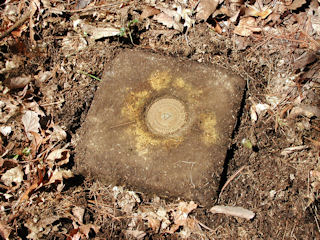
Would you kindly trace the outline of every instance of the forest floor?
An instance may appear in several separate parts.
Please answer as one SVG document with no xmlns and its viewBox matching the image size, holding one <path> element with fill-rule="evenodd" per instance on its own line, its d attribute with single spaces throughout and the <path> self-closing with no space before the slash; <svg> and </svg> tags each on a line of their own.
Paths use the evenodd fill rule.
<svg viewBox="0 0 320 240">
<path fill-rule="evenodd" d="M 0 219 L 0 236 L 5 239 L 250 239 L 319 239 L 320 171 L 320 2 L 316 0 L 286 0 L 282 1 L 262 0 L 241 1 L 213 0 L 146 0 L 142 1 L 84 0 L 73 1 L 47 0 L 5 0 L 0 5 Z M 221 184 L 225 185 L 217 199 L 207 205 L 237 206 L 253 212 L 255 217 L 249 219 L 221 214 L 216 214 L 195 202 L 176 199 L 164 199 L 118 186 L 106 186 L 88 176 L 77 176 L 73 170 L 79 133 L 100 82 L 105 66 L 111 62 L 120 51 L 130 48 L 201 62 L 216 64 L 233 71 L 243 77 L 247 83 L 244 101 L 238 126 L 230 147 Z"/>
</svg>

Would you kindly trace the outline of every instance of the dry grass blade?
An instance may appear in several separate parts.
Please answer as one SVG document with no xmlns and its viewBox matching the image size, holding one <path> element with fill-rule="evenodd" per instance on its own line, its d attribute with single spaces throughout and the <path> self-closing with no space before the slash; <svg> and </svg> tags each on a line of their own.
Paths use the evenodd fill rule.
<svg viewBox="0 0 320 240">
<path fill-rule="evenodd" d="M 223 186 L 219 194 L 219 199 L 222 194 L 224 190 L 237 175 L 241 173 L 240 172 L 247 166 L 243 166 L 233 174 L 226 182 Z"/>
</svg>

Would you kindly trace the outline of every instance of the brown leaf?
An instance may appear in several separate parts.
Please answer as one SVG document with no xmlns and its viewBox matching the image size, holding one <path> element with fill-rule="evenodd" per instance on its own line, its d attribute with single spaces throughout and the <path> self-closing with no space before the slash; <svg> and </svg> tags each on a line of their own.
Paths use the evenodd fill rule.
<svg viewBox="0 0 320 240">
<path fill-rule="evenodd" d="M 196 18 L 198 20 L 202 20 L 206 21 L 210 16 L 216 9 L 219 3 L 219 0 L 201 0 L 199 4 L 198 3 Z"/>
<path fill-rule="evenodd" d="M 256 6 L 248 5 L 246 9 L 245 10 L 245 16 L 261 17 L 263 19 L 267 18 L 272 12 L 272 10 L 267 8 L 263 10 L 260 10 L 255 7 Z"/>
<path fill-rule="evenodd" d="M 72 212 L 76 219 L 79 224 L 83 224 L 83 218 L 85 211 L 85 209 L 81 207 L 76 206 L 76 208 L 75 206 L 72 210 Z"/>
<path fill-rule="evenodd" d="M 69 150 L 65 149 L 57 149 L 53 151 L 52 151 L 47 158 L 47 161 L 50 168 L 52 168 L 54 164 L 58 166 L 61 166 L 68 163 L 69 161 L 70 155 Z"/>
<path fill-rule="evenodd" d="M 85 235 L 87 239 L 89 239 L 89 235 L 91 228 L 97 235 L 98 231 L 99 233 L 100 227 L 93 224 L 88 224 L 84 225 L 81 225 L 79 228 L 80 232 Z"/>
<path fill-rule="evenodd" d="M 294 69 L 301 69 L 314 62 L 318 60 L 319 59 L 318 55 L 313 52 L 306 52 L 304 53 L 294 61 L 293 65 Z"/>
<path fill-rule="evenodd" d="M 18 89 L 23 88 L 32 80 L 31 76 L 26 76 L 25 75 L 18 77 L 9 79 L 8 84 L 10 89 Z"/>
<path fill-rule="evenodd" d="M 72 177 L 74 176 L 72 172 L 70 171 L 72 170 L 63 170 L 55 169 L 51 176 L 49 180 L 45 185 L 49 185 L 55 183 L 57 181 L 61 182 L 64 180 L 62 179 L 67 179 Z"/>
<path fill-rule="evenodd" d="M 148 223 L 148 227 L 152 228 L 152 229 L 155 233 L 159 233 L 158 232 L 160 228 L 160 222 L 161 224 L 160 220 L 154 218 L 149 216 L 147 219 Z"/>
<path fill-rule="evenodd" d="M 144 239 L 144 238 L 146 234 L 144 231 L 134 230 L 126 230 L 126 232 L 125 230 L 126 234 L 131 236 L 137 239 L 137 240 Z"/>
<path fill-rule="evenodd" d="M 167 9 L 161 8 L 161 11 L 163 11 L 159 14 L 154 16 L 153 19 L 166 26 L 169 28 L 173 28 L 177 30 L 182 31 L 183 30 L 183 26 L 179 22 L 181 18 L 181 16 L 175 11 Z"/>
<path fill-rule="evenodd" d="M 18 166 L 16 167 L 6 171 L 1 177 L 1 179 L 5 185 L 11 187 L 12 185 L 12 183 L 16 183 L 18 186 L 23 180 L 24 173 L 22 171 L 20 166 Z"/>
<path fill-rule="evenodd" d="M 38 186 L 38 182 L 36 180 L 23 194 L 21 197 L 20 201 L 23 201 L 28 199 L 30 195 Z"/>
<path fill-rule="evenodd" d="M 291 5 L 290 4 L 287 8 L 290 10 L 295 10 L 299 8 L 306 3 L 306 0 L 294 0 Z"/>
<path fill-rule="evenodd" d="M 147 6 L 146 5 L 143 9 L 143 10 L 140 16 L 140 19 L 145 19 L 149 17 L 153 16 L 160 13 L 160 10 L 157 9 L 153 7 Z"/>
<path fill-rule="evenodd" d="M 9 236 L 11 232 L 11 228 L 4 223 L 5 222 L 0 222 L 0 236 L 5 240 L 9 240 Z"/>
<path fill-rule="evenodd" d="M 257 27 L 256 20 L 254 17 L 245 17 L 247 18 L 242 18 L 239 23 L 234 30 L 234 33 L 241 36 L 249 36 L 254 32 L 260 32 L 261 30 L 261 28 Z"/>
<path fill-rule="evenodd" d="M 32 136 L 31 132 L 35 132 L 38 133 L 39 131 L 40 126 L 38 114 L 32 111 L 26 111 L 22 117 L 22 121 L 26 132 L 29 139 L 32 140 Z"/>
</svg>

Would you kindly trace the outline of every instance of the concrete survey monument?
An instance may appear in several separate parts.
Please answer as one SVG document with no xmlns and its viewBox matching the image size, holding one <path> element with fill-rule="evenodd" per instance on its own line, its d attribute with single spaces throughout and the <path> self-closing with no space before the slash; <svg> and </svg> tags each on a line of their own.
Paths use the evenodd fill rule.
<svg viewBox="0 0 320 240">
<path fill-rule="evenodd" d="M 215 198 L 217 191 L 232 132 L 235 125 L 243 94 L 245 82 L 242 78 L 221 67 L 159 55 L 147 52 L 131 50 L 124 50 L 106 68 L 100 85 L 96 93 L 88 114 L 80 132 L 80 141 L 77 147 L 76 167 L 81 174 L 89 174 L 106 184 L 123 185 L 133 190 L 166 197 L 171 197 L 198 201 L 203 204 Z"/>
</svg>

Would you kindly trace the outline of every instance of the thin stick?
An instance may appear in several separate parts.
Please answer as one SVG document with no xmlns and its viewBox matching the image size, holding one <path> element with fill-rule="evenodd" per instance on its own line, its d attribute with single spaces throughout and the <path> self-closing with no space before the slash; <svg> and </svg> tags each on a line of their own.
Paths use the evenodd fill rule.
<svg viewBox="0 0 320 240">
<path fill-rule="evenodd" d="M 124 126 L 130 125 L 136 122 L 137 121 L 129 121 L 131 122 L 127 122 L 116 125 L 110 127 L 109 129 L 112 129 Z"/>
<path fill-rule="evenodd" d="M 222 188 L 220 192 L 219 197 L 219 199 L 224 190 L 235 177 L 247 166 L 243 166 L 233 174 L 226 182 Z"/>
<path fill-rule="evenodd" d="M 26 14 L 13 25 L 0 36 L 0 40 L 1 39 L 8 36 L 11 32 L 22 25 L 23 25 L 23 24 L 30 16 L 30 12 L 27 12 Z"/>
</svg>

